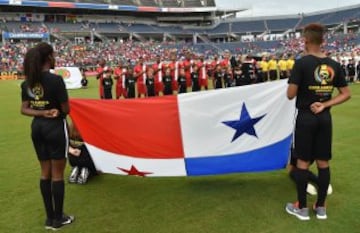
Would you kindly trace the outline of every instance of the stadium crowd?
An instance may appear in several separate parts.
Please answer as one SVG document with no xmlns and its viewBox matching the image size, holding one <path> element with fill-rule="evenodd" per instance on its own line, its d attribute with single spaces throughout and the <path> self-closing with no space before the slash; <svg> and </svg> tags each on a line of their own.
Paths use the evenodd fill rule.
<svg viewBox="0 0 360 233">
<path fill-rule="evenodd" d="M 191 79 L 190 76 L 196 63 L 200 81 L 204 78 L 214 80 L 214 76 L 216 65 L 214 62 L 230 61 L 232 83 L 222 79 L 222 85 L 227 86 L 236 85 L 235 76 L 235 68 L 244 69 L 240 64 L 249 62 L 246 57 L 251 58 L 251 81 L 246 81 L 252 83 L 275 78 L 269 74 L 275 72 L 281 77 L 285 77 L 285 73 L 289 73 L 289 68 L 281 67 L 283 59 L 296 59 L 301 56 L 303 49 L 303 41 L 293 38 L 289 38 L 282 41 L 276 47 L 271 50 L 263 50 L 254 44 L 249 42 L 246 47 L 236 49 L 232 54 L 228 51 L 220 54 L 214 49 L 202 49 L 191 44 L 182 43 L 180 47 L 176 44 L 172 42 L 162 42 L 162 43 L 151 41 L 146 42 L 126 41 L 121 41 L 117 42 L 113 41 L 91 43 L 87 41 L 79 44 L 74 44 L 68 41 L 57 41 L 53 43 L 56 53 L 57 67 L 78 67 L 86 74 L 95 72 L 99 67 L 99 62 L 100 58 L 104 59 L 108 68 L 113 72 L 112 77 L 117 78 L 115 72 L 116 68 L 119 69 L 119 65 L 124 68 L 135 67 L 139 64 L 139 57 L 146 66 L 146 72 L 160 60 L 163 66 L 161 72 L 161 76 L 165 76 L 167 66 L 174 63 L 170 68 L 170 72 L 173 80 L 178 80 L 179 73 L 183 67 L 187 80 L 187 87 L 190 88 Z M 332 41 L 326 44 L 328 54 L 344 65 L 344 73 L 350 76 L 355 76 L 351 80 L 359 80 L 360 48 L 351 43 L 351 42 L 356 35 L 351 34 L 334 37 L 328 34 L 329 41 L 332 37 Z M 17 71 L 21 74 L 24 54 L 33 43 L 25 42 L 12 43 L 8 42 L 3 44 L 0 50 L 0 62 L 1 71 Z M 277 63 L 271 68 L 273 71 L 263 78 L 263 73 L 268 73 L 265 63 L 269 61 Z M 224 77 L 227 70 L 227 66 L 222 65 L 220 69 Z M 158 73 L 156 69 L 152 71 L 157 83 Z M 353 63 L 355 70 L 355 75 L 352 75 L 353 71 L 348 66 Z M 242 69 L 242 78 L 248 71 Z M 173 84 L 173 91 L 177 91 L 177 85 Z M 159 84 L 157 84 L 156 93 L 159 93 Z M 134 81 L 141 82 L 142 77 Z M 208 85 L 199 85 L 204 88 Z M 140 75 L 135 73 L 135 78 Z M 175 62 L 178 66 L 175 70 Z M 145 95 L 142 90 L 139 93 Z M 177 50 L 173 49 L 177 46 Z"/>
</svg>

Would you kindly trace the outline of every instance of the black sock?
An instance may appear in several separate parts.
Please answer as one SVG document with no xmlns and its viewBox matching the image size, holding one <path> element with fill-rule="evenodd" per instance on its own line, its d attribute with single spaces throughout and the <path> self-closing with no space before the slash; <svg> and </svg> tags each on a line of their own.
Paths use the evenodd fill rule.
<svg viewBox="0 0 360 233">
<path fill-rule="evenodd" d="M 64 192 L 64 182 L 63 180 L 61 181 L 53 181 L 52 184 L 52 193 L 54 201 L 54 207 L 55 219 L 59 219 L 62 217 L 63 213 Z"/>
<path fill-rule="evenodd" d="M 308 173 L 308 178 L 309 182 L 311 182 L 318 186 L 319 184 L 318 178 L 313 172 L 309 170 Z"/>
<path fill-rule="evenodd" d="M 299 208 L 302 208 L 307 207 L 307 202 L 306 191 L 308 180 L 308 170 L 301 169 L 297 169 L 293 171 L 293 175 L 295 179 L 297 189 L 297 193 L 299 204 Z"/>
<path fill-rule="evenodd" d="M 295 179 L 296 173 L 297 168 L 295 167 L 290 171 L 289 175 L 291 179 L 295 182 L 296 182 L 296 177 Z"/>
<path fill-rule="evenodd" d="M 327 168 L 318 168 L 318 174 L 319 172 L 318 179 L 319 180 L 318 187 L 319 185 L 318 192 L 318 197 L 316 206 L 324 206 L 327 194 L 328 187 L 330 182 L 330 171 L 329 167 Z"/>
<path fill-rule="evenodd" d="M 53 219 L 54 215 L 54 212 L 52 199 L 51 180 L 49 179 L 40 179 L 40 189 L 44 204 L 48 220 L 49 219 Z"/>
</svg>

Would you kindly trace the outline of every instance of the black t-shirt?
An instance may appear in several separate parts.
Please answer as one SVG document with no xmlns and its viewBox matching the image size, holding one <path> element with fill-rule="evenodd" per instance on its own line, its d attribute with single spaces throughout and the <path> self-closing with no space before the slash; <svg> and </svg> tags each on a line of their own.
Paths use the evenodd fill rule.
<svg viewBox="0 0 360 233">
<path fill-rule="evenodd" d="M 234 80 L 240 80 L 242 77 L 241 73 L 234 72 Z"/>
<path fill-rule="evenodd" d="M 296 102 L 296 107 L 299 109 L 303 109 L 308 110 L 311 104 L 315 102 L 323 102 L 329 100 L 335 87 L 343 87 L 347 86 L 347 83 L 340 64 L 328 57 L 324 58 L 316 57 L 312 55 L 308 55 L 296 61 L 292 70 L 290 79 L 288 81 L 289 84 L 295 84 L 298 86 L 298 90 Z"/>
<path fill-rule="evenodd" d="M 350 63 L 350 64 L 347 65 L 348 75 L 351 76 L 355 76 L 355 65 Z"/>
<path fill-rule="evenodd" d="M 192 81 L 194 84 L 198 84 L 199 78 L 199 77 L 198 73 L 193 72 L 192 74 L 191 72 L 191 77 Z"/>
<path fill-rule="evenodd" d="M 167 75 L 166 75 L 163 77 L 163 81 L 165 85 L 171 85 L 172 81 L 172 77 Z"/>
<path fill-rule="evenodd" d="M 341 68 L 344 75 L 346 76 L 347 72 L 347 66 L 345 64 L 341 64 Z"/>
<path fill-rule="evenodd" d="M 217 82 L 221 82 L 221 81 L 223 77 L 223 73 L 221 72 L 216 71 L 214 75 L 214 77 Z"/>
<path fill-rule="evenodd" d="M 29 101 L 31 108 L 35 110 L 44 110 L 57 109 L 61 112 L 60 117 L 65 117 L 65 115 L 61 110 L 61 104 L 68 102 L 68 94 L 62 77 L 58 75 L 53 74 L 49 72 L 42 73 L 42 78 L 40 83 L 36 84 L 33 88 L 29 88 L 28 82 L 26 80 L 21 84 L 22 96 L 22 101 Z"/>
<path fill-rule="evenodd" d="M 81 80 L 81 83 L 84 88 L 85 87 L 88 85 L 88 80 L 84 78 Z"/>
<path fill-rule="evenodd" d="M 180 86 L 186 86 L 186 77 L 181 75 L 178 77 L 178 82 Z"/>
<path fill-rule="evenodd" d="M 128 75 L 126 78 L 125 83 L 126 87 L 129 88 L 135 88 L 136 78 L 131 75 L 132 76 Z"/>
<path fill-rule="evenodd" d="M 249 62 L 243 62 L 241 66 L 242 74 L 247 77 L 251 78 L 251 79 L 255 77 L 254 75 L 255 73 L 255 67 L 253 63 Z"/>
<path fill-rule="evenodd" d="M 147 78 L 146 81 L 146 87 L 147 85 L 149 89 L 150 88 L 154 86 L 155 85 L 154 80 L 155 79 Z"/>
<path fill-rule="evenodd" d="M 112 78 L 108 77 L 109 78 L 104 78 L 102 82 L 103 82 L 103 85 L 104 89 L 111 89 L 113 84 L 113 82 Z"/>
</svg>

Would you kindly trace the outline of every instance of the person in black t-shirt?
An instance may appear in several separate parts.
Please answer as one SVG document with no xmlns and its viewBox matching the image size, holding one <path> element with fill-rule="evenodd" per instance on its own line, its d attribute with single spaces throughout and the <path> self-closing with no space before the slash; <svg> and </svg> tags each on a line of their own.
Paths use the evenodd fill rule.
<svg viewBox="0 0 360 233">
<path fill-rule="evenodd" d="M 248 85 L 255 81 L 256 77 L 255 72 L 255 67 L 250 56 L 247 56 L 245 60 L 242 64 L 241 66 L 242 74 L 241 85 Z"/>
<path fill-rule="evenodd" d="M 39 43 L 36 47 L 29 49 L 26 54 L 24 60 L 24 68 L 25 80 L 21 85 L 21 95 L 22 99 L 21 110 L 21 114 L 33 117 L 31 128 L 31 134 L 32 140 L 41 168 L 40 189 L 47 216 L 45 223 L 45 228 L 55 230 L 74 221 L 74 217 L 65 215 L 63 211 L 64 195 L 65 191 L 64 182 L 64 173 L 69 140 L 67 129 L 66 116 L 69 112 L 69 108 L 68 95 L 62 77 L 51 73 L 49 69 L 53 69 L 55 65 L 54 50 L 48 43 Z"/>
<path fill-rule="evenodd" d="M 288 81 L 287 97 L 290 99 L 296 98 L 296 106 L 298 110 L 294 135 L 294 155 L 296 159 L 296 168 L 291 172 L 295 180 L 297 189 L 297 202 L 293 203 L 287 203 L 285 208 L 288 213 L 295 216 L 301 220 L 310 220 L 309 211 L 307 207 L 306 188 L 309 180 L 308 176 L 308 172 L 311 161 L 315 161 L 318 169 L 318 193 L 317 200 L 313 207 L 318 219 L 327 219 L 325 203 L 328 188 L 330 181 L 330 176 L 329 161 L 332 156 L 331 150 L 332 128 L 330 109 L 333 106 L 344 102 L 350 98 L 350 92 L 340 65 L 333 60 L 327 57 L 321 50 L 321 46 L 325 32 L 325 28 L 319 24 L 309 24 L 304 29 L 303 36 L 305 40 L 305 47 L 307 54 L 303 57 L 296 61 Z M 333 98 L 332 95 L 334 88 L 338 89 L 339 93 Z"/>
<path fill-rule="evenodd" d="M 163 94 L 166 95 L 171 95 L 173 94 L 172 85 L 172 81 L 171 70 L 168 66 L 168 68 L 166 68 L 164 78 L 163 76 L 164 89 Z"/>
<path fill-rule="evenodd" d="M 198 70 L 198 66 L 194 64 L 193 67 L 193 72 L 191 73 L 192 87 L 192 91 L 195 92 L 200 91 L 201 87 L 200 89 L 200 83 Z"/>
<path fill-rule="evenodd" d="M 214 74 L 213 85 L 215 89 L 223 88 L 223 77 L 224 75 L 221 69 L 221 65 L 219 64 L 217 64 L 215 70 Z"/>
<path fill-rule="evenodd" d="M 127 96 L 127 98 L 135 98 L 135 91 L 136 83 L 137 79 L 134 77 L 133 72 L 133 68 L 131 67 L 129 67 L 126 74 L 125 79 L 125 85 Z"/>
<path fill-rule="evenodd" d="M 185 70 L 184 68 L 180 68 L 179 72 L 178 83 L 178 93 L 186 93 L 187 91 L 187 86 L 186 79 Z"/>
<path fill-rule="evenodd" d="M 146 84 L 146 95 L 149 97 L 157 95 L 155 93 L 155 87 L 154 70 L 151 68 L 149 68 L 147 72 L 147 77 L 145 82 Z"/>
<path fill-rule="evenodd" d="M 88 84 L 88 80 L 87 80 L 86 76 L 83 76 L 82 80 L 81 81 L 82 88 L 87 88 Z"/>
<path fill-rule="evenodd" d="M 233 86 L 233 79 L 232 68 L 230 67 L 229 66 L 226 70 L 226 71 L 224 75 L 224 82 L 225 88 L 228 88 Z"/>
<path fill-rule="evenodd" d="M 234 77 L 235 86 L 241 86 L 242 73 L 241 68 L 240 66 L 236 66 L 234 70 L 234 74 L 233 79 Z"/>
<path fill-rule="evenodd" d="M 81 70 L 82 76 L 81 82 L 82 88 L 87 88 L 88 84 L 88 82 L 85 72 L 86 71 L 83 67 Z"/>
<path fill-rule="evenodd" d="M 341 69 L 344 76 L 347 81 L 349 82 L 349 80 L 347 74 L 347 69 L 346 60 L 342 60 L 341 63 Z"/>
<path fill-rule="evenodd" d="M 356 76 L 355 64 L 353 59 L 349 59 L 348 65 L 347 66 L 347 70 L 348 74 L 349 82 L 352 83 L 354 82 L 355 74 Z"/>
<path fill-rule="evenodd" d="M 102 84 L 104 92 L 104 99 L 112 99 L 112 91 L 113 81 L 110 74 L 106 73 L 104 73 L 103 76 Z"/>
</svg>

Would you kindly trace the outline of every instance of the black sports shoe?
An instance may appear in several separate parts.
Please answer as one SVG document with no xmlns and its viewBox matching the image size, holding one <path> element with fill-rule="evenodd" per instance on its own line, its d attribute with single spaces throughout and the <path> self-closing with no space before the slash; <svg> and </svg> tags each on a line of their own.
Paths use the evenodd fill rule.
<svg viewBox="0 0 360 233">
<path fill-rule="evenodd" d="M 52 229 L 55 230 L 56 230 L 62 227 L 63 226 L 70 224 L 74 221 L 75 217 L 70 215 L 70 216 L 63 214 L 62 218 L 60 219 L 55 219 L 53 220 Z"/>
<path fill-rule="evenodd" d="M 45 224 L 45 229 L 50 230 L 48 229 L 53 229 L 53 220 L 51 219 L 46 219 Z"/>
</svg>

